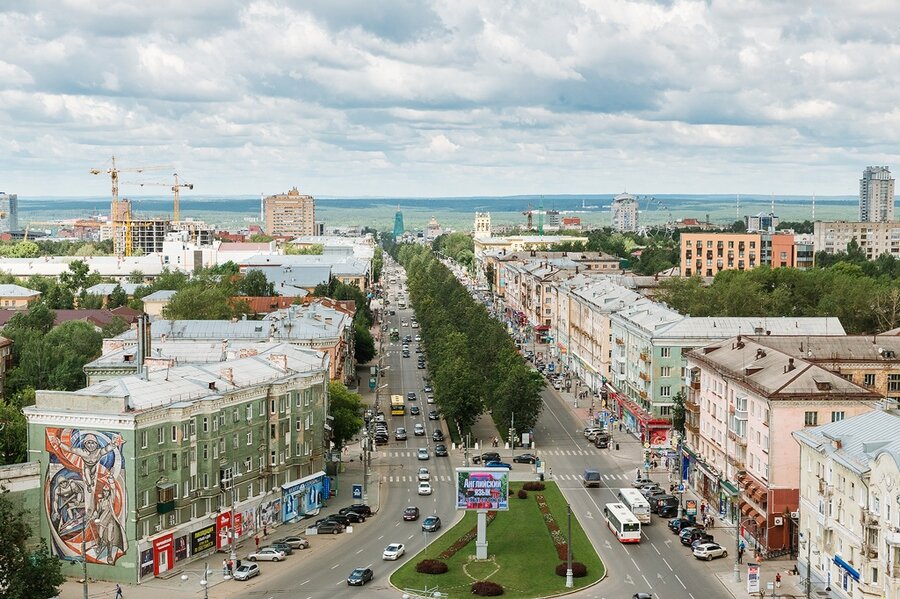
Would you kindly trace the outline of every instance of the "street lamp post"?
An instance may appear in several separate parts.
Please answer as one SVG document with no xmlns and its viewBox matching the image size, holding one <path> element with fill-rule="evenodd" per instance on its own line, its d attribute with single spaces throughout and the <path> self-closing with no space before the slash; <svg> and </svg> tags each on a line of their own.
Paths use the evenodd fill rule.
<svg viewBox="0 0 900 599">
<path fill-rule="evenodd" d="M 208 599 L 208 580 L 209 574 L 208 561 L 204 565 L 203 578 L 199 581 L 204 590 L 204 599 Z M 182 574 L 180 578 L 183 581 L 187 581 L 190 577 L 186 574 Z"/>
<path fill-rule="evenodd" d="M 573 578 L 572 555 L 572 547 L 571 543 L 572 539 L 571 528 L 571 506 L 567 503 L 567 519 L 568 525 L 567 548 L 567 561 L 566 582 L 565 584 L 566 588 L 572 588 L 574 584 Z"/>
</svg>

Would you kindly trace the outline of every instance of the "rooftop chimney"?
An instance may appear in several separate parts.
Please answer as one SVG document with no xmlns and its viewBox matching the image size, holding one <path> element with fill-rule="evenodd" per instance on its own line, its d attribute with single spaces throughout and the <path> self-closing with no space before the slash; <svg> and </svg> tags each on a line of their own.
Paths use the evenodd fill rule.
<svg viewBox="0 0 900 599">
<path fill-rule="evenodd" d="M 269 361 L 273 363 L 277 367 L 286 373 L 288 371 L 287 360 L 287 354 L 272 354 L 268 356 Z"/>
<path fill-rule="evenodd" d="M 227 381 L 231 385 L 235 385 L 234 381 L 233 368 L 221 368 L 220 373 L 221 377 Z"/>
</svg>

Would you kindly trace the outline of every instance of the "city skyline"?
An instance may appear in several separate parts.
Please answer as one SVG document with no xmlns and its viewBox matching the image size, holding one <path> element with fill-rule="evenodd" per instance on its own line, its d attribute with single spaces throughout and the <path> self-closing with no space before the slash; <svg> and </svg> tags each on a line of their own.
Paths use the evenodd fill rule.
<svg viewBox="0 0 900 599">
<path fill-rule="evenodd" d="M 900 54 L 900 30 L 893 21 L 893 3 L 793 3 L 623 2 L 493 3 L 397 0 L 375 4 L 356 0 L 291 2 L 219 0 L 179 3 L 164 0 L 148 7 L 89 5 L 47 0 L 5 2 L 0 15 L 5 54 L 0 59 L 0 117 L 6 142 L 0 145 L 0 190 L 24 197 L 42 195 L 101 196 L 109 193 L 109 178 L 89 176 L 89 168 L 106 168 L 115 154 L 121 169 L 163 164 L 196 186 L 196 194 L 275 194 L 294 187 L 313 196 L 439 197 L 484 195 L 629 193 L 855 195 L 862 169 L 878 164 L 897 169 L 900 126 L 896 62 Z M 171 181 L 163 169 L 140 175 L 145 181 Z M 139 191 L 123 184 L 122 195 Z"/>
</svg>

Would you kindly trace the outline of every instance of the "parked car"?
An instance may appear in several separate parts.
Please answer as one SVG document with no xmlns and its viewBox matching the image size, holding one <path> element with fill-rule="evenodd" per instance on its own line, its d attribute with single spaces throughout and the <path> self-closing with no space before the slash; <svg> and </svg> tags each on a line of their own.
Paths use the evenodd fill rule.
<svg viewBox="0 0 900 599">
<path fill-rule="evenodd" d="M 639 489 L 644 486 L 650 484 L 657 484 L 653 480 L 646 476 L 642 475 L 632 481 L 631 486 Z"/>
<path fill-rule="evenodd" d="M 712 534 L 705 532 L 699 535 L 691 544 L 691 550 L 695 549 L 699 546 L 705 544 L 711 543 L 715 543 L 715 539 Z"/>
<path fill-rule="evenodd" d="M 442 444 L 437 444 L 434 448 L 434 452 L 436 457 L 448 457 L 448 453 L 446 445 Z"/>
<path fill-rule="evenodd" d="M 426 367 L 424 363 L 423 362 L 419 362 L 417 365 L 417 369 L 425 369 Z M 431 403 L 430 401 L 429 403 Z"/>
<path fill-rule="evenodd" d="M 245 581 L 260 574 L 260 567 L 255 563 L 244 563 L 235 570 L 233 574 L 233 579 L 241 581 Z"/>
<path fill-rule="evenodd" d="M 371 517 L 373 513 L 371 507 L 365 504 L 352 504 L 352 505 L 342 508 L 338 512 L 342 514 L 351 511 L 355 512 L 366 517 L 366 518 Z"/>
<path fill-rule="evenodd" d="M 526 454 L 521 454 L 514 457 L 513 460 L 514 463 L 524 463 L 533 464 L 537 461 L 537 456 L 533 454 L 529 453 L 524 453 Z"/>
<path fill-rule="evenodd" d="M 486 452 L 480 455 L 476 455 L 472 457 L 472 462 L 478 464 L 476 463 L 483 462 L 500 461 L 500 454 L 496 452 Z"/>
<path fill-rule="evenodd" d="M 609 448 L 611 440 L 611 437 L 609 433 L 601 433 L 595 436 L 594 443 L 596 448 Z"/>
<path fill-rule="evenodd" d="M 309 541 L 303 537 L 297 536 L 289 536 L 277 539 L 272 544 L 278 543 L 282 543 L 288 545 L 294 549 L 304 549 L 309 548 Z"/>
<path fill-rule="evenodd" d="M 682 545 L 689 546 L 697 539 L 702 537 L 703 535 L 708 534 L 702 529 L 696 528 L 692 528 L 681 531 L 683 532 L 680 535 L 680 540 Z"/>
<path fill-rule="evenodd" d="M 344 531 L 345 527 L 341 523 L 331 520 L 327 520 L 323 522 L 316 527 L 318 534 L 338 534 Z"/>
<path fill-rule="evenodd" d="M 418 484 L 418 495 L 432 495 L 432 488 L 429 482 L 423 481 Z"/>
<path fill-rule="evenodd" d="M 709 561 L 719 557 L 723 558 L 727 557 L 728 553 L 723 547 L 715 543 L 703 543 L 694 548 L 693 553 L 695 558 Z"/>
<path fill-rule="evenodd" d="M 681 530 L 688 527 L 690 527 L 694 524 L 689 519 L 685 518 L 674 518 L 669 520 L 667 524 L 668 527 L 673 533 L 680 534 Z"/>
<path fill-rule="evenodd" d="M 404 509 L 402 516 L 403 521 L 413 521 L 418 520 L 420 513 L 419 508 L 415 506 L 409 506 Z"/>
<path fill-rule="evenodd" d="M 429 393 L 433 392 L 433 387 L 429 384 L 424 386 L 424 392 Z"/>
<path fill-rule="evenodd" d="M 500 461 L 492 461 L 485 464 L 485 467 L 492 468 L 505 468 L 509 470 L 512 470 L 512 465 L 508 463 Z"/>
<path fill-rule="evenodd" d="M 405 545 L 401 543 L 392 543 L 387 546 L 383 552 L 383 560 L 391 561 L 396 560 L 403 556 L 405 553 Z"/>
<path fill-rule="evenodd" d="M 362 586 L 369 582 L 373 579 L 373 571 L 369 568 L 355 568 L 347 578 L 347 584 L 350 586 Z"/>
<path fill-rule="evenodd" d="M 422 526 L 422 530 L 426 532 L 435 532 L 441 528 L 441 519 L 435 515 L 426 517 L 423 521 Z"/>
<path fill-rule="evenodd" d="M 655 482 L 652 482 L 645 484 L 638 488 L 639 492 L 646 498 L 655 493 L 661 492 L 662 490 L 659 484 Z"/>
<path fill-rule="evenodd" d="M 286 555 L 292 555 L 294 549 L 290 545 L 286 543 L 282 543 L 275 541 L 270 544 L 270 546 L 282 552 Z"/>
<path fill-rule="evenodd" d="M 248 559 L 253 562 L 258 561 L 274 561 L 276 562 L 284 560 L 286 557 L 285 553 L 273 547 L 264 547 L 248 555 Z"/>
<path fill-rule="evenodd" d="M 351 511 L 344 513 L 344 516 L 348 519 L 348 523 L 361 523 L 365 522 L 366 517 L 364 515 Z"/>
</svg>

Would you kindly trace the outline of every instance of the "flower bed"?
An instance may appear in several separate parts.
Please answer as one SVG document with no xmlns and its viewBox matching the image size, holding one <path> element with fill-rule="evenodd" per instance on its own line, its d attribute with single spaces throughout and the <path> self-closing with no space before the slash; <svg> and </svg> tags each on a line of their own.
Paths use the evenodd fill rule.
<svg viewBox="0 0 900 599">
<path fill-rule="evenodd" d="M 556 548 L 559 559 L 567 559 L 568 555 L 568 545 L 566 539 L 555 520 L 542 494 L 536 494 L 535 498 L 537 502 L 545 523 Z"/>
<path fill-rule="evenodd" d="M 453 557 L 456 553 L 467 545 L 477 537 L 477 523 L 476 526 L 471 529 L 465 534 L 439 555 L 439 559 L 447 560 Z M 489 525 L 495 519 L 497 512 L 495 511 L 490 511 L 487 513 L 486 524 Z"/>
</svg>

